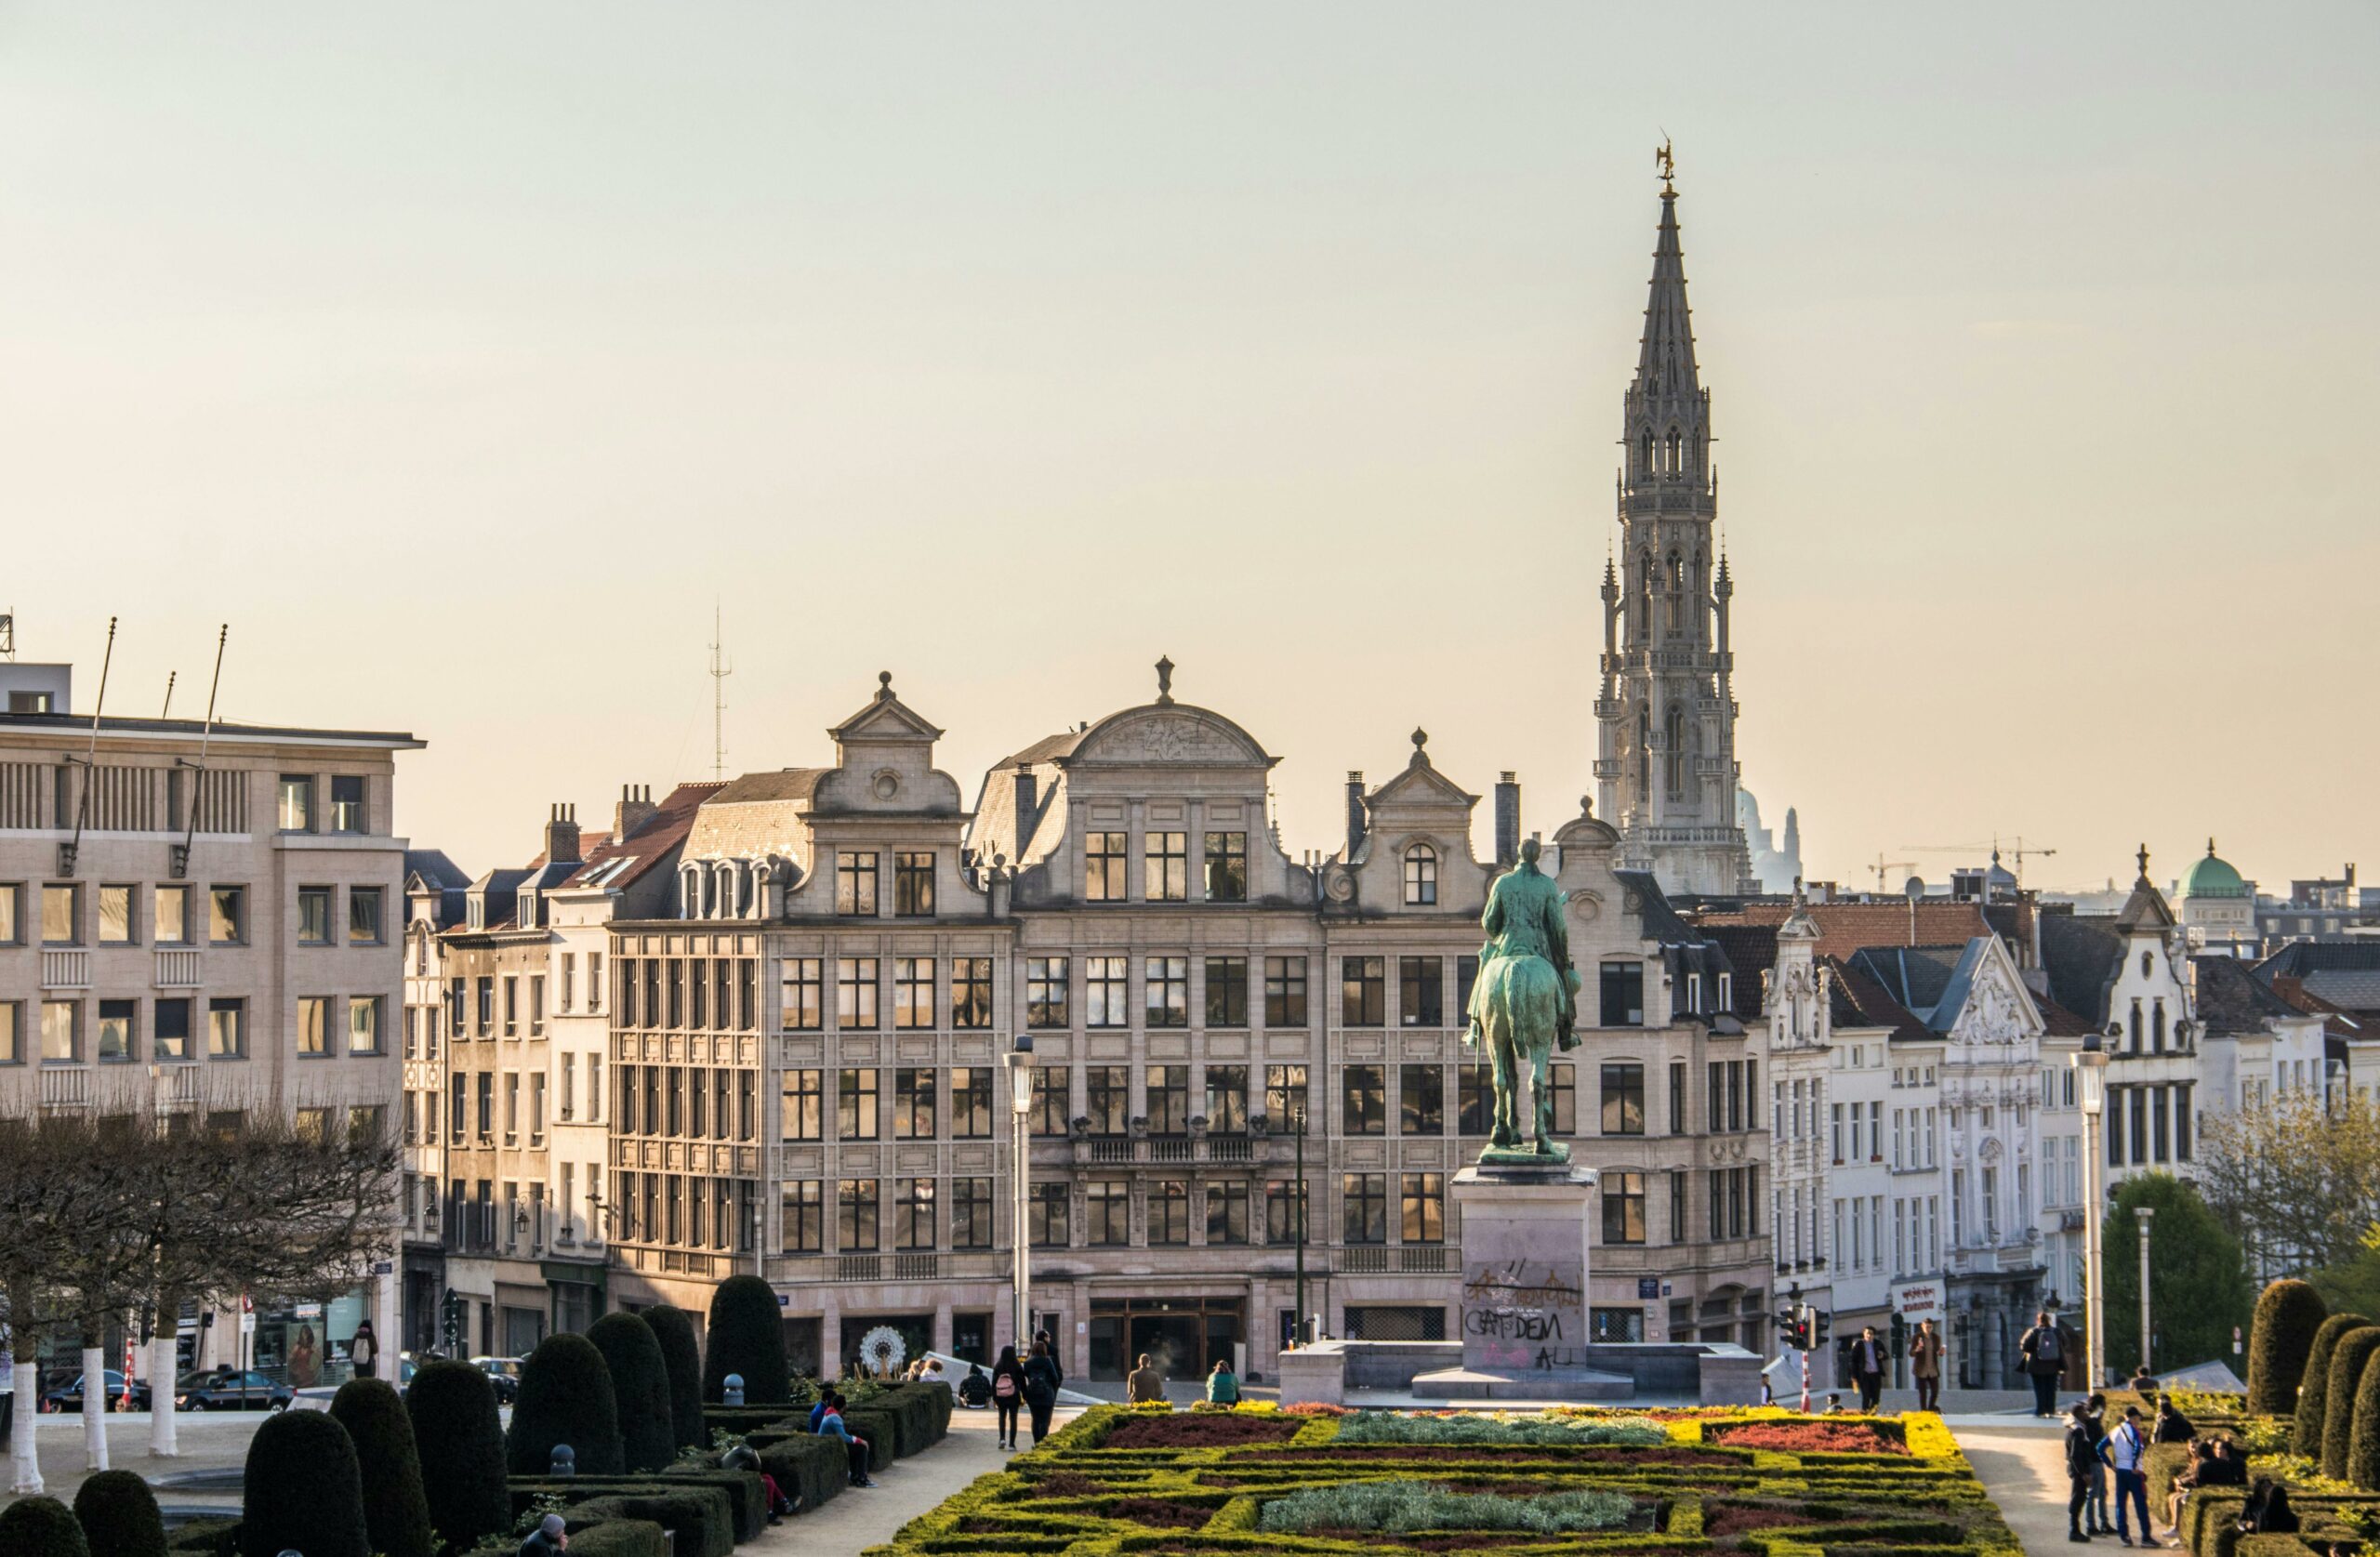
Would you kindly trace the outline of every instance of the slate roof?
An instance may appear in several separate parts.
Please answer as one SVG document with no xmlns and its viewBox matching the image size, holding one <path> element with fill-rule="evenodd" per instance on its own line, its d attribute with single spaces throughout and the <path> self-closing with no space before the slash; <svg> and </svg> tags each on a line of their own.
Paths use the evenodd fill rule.
<svg viewBox="0 0 2380 1557">
<path fill-rule="evenodd" d="M 1747 925 L 1703 926 L 1699 932 L 1721 948 L 1736 975 L 1731 983 L 1731 1012 L 1749 1024 L 1765 1019 L 1765 976 L 1775 967 L 1777 959 L 1777 934 L 1774 927 Z"/>
<path fill-rule="evenodd" d="M 701 800 L 720 804 L 760 803 L 812 799 L 820 778 L 837 770 L 823 768 L 790 768 L 745 774 L 728 782 L 699 786 L 710 791 Z M 682 785 L 671 794 L 673 798 L 689 786 Z"/>
<path fill-rule="evenodd" d="M 2051 999 L 2102 1030 L 2109 1019 L 2111 995 L 2125 956 L 2125 945 L 2111 917 L 2053 913 L 2043 915 L 2039 924 L 2040 959 Z"/>
<path fill-rule="evenodd" d="M 615 842 L 608 832 L 601 835 L 599 843 L 584 851 L 587 857 L 563 885 L 623 888 L 647 874 L 689 835 L 700 806 L 714 799 L 732 784 L 707 782 L 678 785 L 626 838 Z"/>
<path fill-rule="evenodd" d="M 2257 978 L 2254 970 L 2241 959 L 2218 955 L 2194 957 L 2191 961 L 2195 985 L 2193 1005 L 2202 1030 L 2210 1036 L 2233 1036 L 2262 1031 L 2271 1019 L 2307 1015 Z"/>
<path fill-rule="evenodd" d="M 1912 1013 L 1854 960 L 1829 957 L 1822 959 L 1834 974 L 1830 983 L 1830 1022 L 1837 1028 L 1888 1028 L 1891 1041 L 1932 1041 L 1941 1036 Z"/>
<path fill-rule="evenodd" d="M 1811 903 L 1803 906 L 1821 933 L 1815 949 L 1819 956 L 1847 957 L 1866 947 L 1905 945 L 1911 942 L 1911 906 L 1905 899 L 1871 902 Z M 1916 906 L 1916 938 L 1922 945 L 1961 944 L 1974 936 L 1994 932 L 1977 902 L 1922 900 Z M 1705 932 L 1730 925 L 1778 927 L 1795 910 L 1791 902 L 1761 902 L 1705 909 L 1696 916 Z"/>
</svg>

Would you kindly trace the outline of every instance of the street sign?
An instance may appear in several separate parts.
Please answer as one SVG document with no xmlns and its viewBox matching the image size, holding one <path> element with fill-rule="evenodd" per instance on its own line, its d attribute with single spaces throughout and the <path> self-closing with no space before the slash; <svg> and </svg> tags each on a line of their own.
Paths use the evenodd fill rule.
<svg viewBox="0 0 2380 1557">
<path fill-rule="evenodd" d="M 1637 1284 L 1637 1295 L 1640 1300 L 1657 1300 L 1660 1295 L 1660 1280 L 1656 1277 L 1639 1277 Z"/>
</svg>

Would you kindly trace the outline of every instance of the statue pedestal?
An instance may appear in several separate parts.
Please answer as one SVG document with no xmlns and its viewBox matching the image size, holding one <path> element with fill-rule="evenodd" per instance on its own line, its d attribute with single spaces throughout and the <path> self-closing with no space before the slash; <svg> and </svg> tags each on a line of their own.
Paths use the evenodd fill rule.
<svg viewBox="0 0 2380 1557">
<path fill-rule="evenodd" d="M 1634 1397 L 1633 1379 L 1588 1367 L 1588 1255 L 1595 1172 L 1566 1162 L 1531 1165 L 1483 1163 L 1460 1170 L 1451 1191 L 1461 1219 L 1462 1367 L 1418 1375 L 1411 1385 L 1416 1394 L 1483 1399 L 1623 1400 Z"/>
</svg>

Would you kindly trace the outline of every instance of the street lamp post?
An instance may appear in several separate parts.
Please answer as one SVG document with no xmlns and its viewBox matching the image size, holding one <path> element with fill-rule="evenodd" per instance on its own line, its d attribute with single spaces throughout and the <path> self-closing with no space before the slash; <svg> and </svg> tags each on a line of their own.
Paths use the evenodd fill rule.
<svg viewBox="0 0 2380 1557">
<path fill-rule="evenodd" d="M 2086 1387 L 2097 1387 L 2104 1379 L 2104 1313 L 2101 1260 L 2102 1166 L 2101 1132 L 2108 1056 L 2099 1034 L 2090 1034 L 2071 1061 L 2080 1079 L 2080 1102 L 2085 1123 L 2085 1344 L 2087 1364 Z"/>
<path fill-rule="evenodd" d="M 2151 1220 L 2154 1214 L 2154 1207 L 2142 1206 L 2135 1208 L 2139 1240 L 2140 1333 L 2141 1367 L 2145 1370 L 2154 1370 L 2151 1351 L 2150 1244 Z"/>
<path fill-rule="evenodd" d="M 1012 1153 L 1013 1335 L 1020 1355 L 1030 1349 L 1031 1338 L 1030 1313 L 1029 1129 L 1034 1076 L 1032 1039 L 1024 1034 L 1002 1057 L 1011 1081 L 1012 1112 Z"/>
</svg>

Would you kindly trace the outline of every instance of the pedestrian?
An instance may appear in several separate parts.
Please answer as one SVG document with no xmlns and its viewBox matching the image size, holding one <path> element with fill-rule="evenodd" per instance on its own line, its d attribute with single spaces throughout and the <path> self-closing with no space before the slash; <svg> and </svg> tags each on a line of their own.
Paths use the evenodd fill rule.
<svg viewBox="0 0 2380 1557">
<path fill-rule="evenodd" d="M 1839 1392 L 1831 1392 L 1826 1396 L 1823 1415 L 1834 1415 L 1843 1413 L 1842 1397 Z"/>
<path fill-rule="evenodd" d="M 797 1506 L 792 1498 L 787 1496 L 772 1474 L 765 1470 L 757 1451 L 746 1443 L 739 1443 L 722 1457 L 722 1469 L 743 1471 L 757 1474 L 761 1481 L 770 1524 L 779 1523 L 783 1516 L 794 1513 Z"/>
<path fill-rule="evenodd" d="M 567 1549 L 568 1543 L 564 1519 L 558 1513 L 549 1512 L 518 1547 L 518 1557 L 556 1557 Z"/>
<path fill-rule="evenodd" d="M 1053 1388 L 1063 1388 L 1064 1374 L 1059 1352 L 1059 1348 L 1054 1333 L 1044 1329 L 1036 1338 L 1046 1349 L 1046 1353 L 1054 1382 Z"/>
<path fill-rule="evenodd" d="M 307 1388 L 319 1381 L 320 1364 L 313 1333 L 311 1325 L 300 1325 L 296 1340 L 287 1356 L 286 1363 L 287 1382 L 294 1388 Z"/>
<path fill-rule="evenodd" d="M 1025 1381 L 1025 1398 L 1037 1447 L 1049 1432 L 1051 1418 L 1063 1376 L 1046 1340 L 1037 1340 L 1024 1367 Z"/>
<path fill-rule="evenodd" d="M 1228 1358 L 1218 1359 L 1207 1380 L 1207 1399 L 1210 1404 L 1228 1406 L 1236 1405 L 1239 1400 L 1239 1382 Z"/>
<path fill-rule="evenodd" d="M 2087 1533 L 2096 1536 L 2114 1534 L 2109 1509 L 2109 1467 L 2104 1463 L 2094 1469 L 2085 1526 Z M 2093 1392 L 2082 1403 L 2095 1437 L 2104 1445 L 2109 1436 L 2105 1422 L 2107 1402 L 2104 1394 Z"/>
<path fill-rule="evenodd" d="M 360 1323 L 350 1345 L 350 1358 L 354 1378 L 367 1379 L 377 1378 L 377 1342 L 371 1323 L 367 1320 Z"/>
<path fill-rule="evenodd" d="M 2064 1458 L 2069 1479 L 2069 1541 L 2084 1542 L 2090 1538 L 2082 1523 L 2096 1472 L 2104 1465 L 2106 1450 L 2084 1403 L 2078 1403 L 2069 1410 Z"/>
<path fill-rule="evenodd" d="M 2300 1522 L 2289 1504 L 2285 1485 L 2268 1478 L 2256 1480 L 2238 1522 L 2238 1527 L 2242 1533 L 2294 1534 L 2300 1529 Z"/>
<path fill-rule="evenodd" d="M 2157 1411 L 2151 1441 L 2158 1444 L 2192 1442 L 2195 1434 L 2195 1426 L 2175 1405 L 2170 1395 L 2159 1395 L 2157 1403 Z"/>
<path fill-rule="evenodd" d="M 1143 1353 L 1138 1356 L 1138 1366 L 1128 1377 L 1128 1404 L 1135 1405 L 1169 1405 L 1165 1392 L 1163 1373 L 1153 1366 L 1150 1354 Z"/>
<path fill-rule="evenodd" d="M 1933 1320 L 1928 1318 L 1921 1321 L 1910 1340 L 1909 1352 L 1911 1375 L 1918 1396 L 1918 1410 L 1939 1412 L 1940 1380 L 1943 1349 L 1941 1337 Z"/>
<path fill-rule="evenodd" d="M 845 1443 L 847 1453 L 847 1474 L 850 1484 L 856 1488 L 873 1488 L 878 1484 L 870 1478 L 871 1447 L 869 1441 L 850 1432 L 841 1415 L 846 1401 L 840 1392 L 828 1394 L 823 1402 L 824 1411 L 818 1418 L 818 1435 L 840 1438 Z"/>
<path fill-rule="evenodd" d="M 1003 1347 L 995 1367 L 991 1386 L 992 1398 L 998 1413 L 996 1426 L 999 1448 L 1016 1450 L 1020 1411 L 1028 1392 L 1028 1378 L 1012 1344 Z"/>
<path fill-rule="evenodd" d="M 967 1375 L 959 1380 L 955 1392 L 960 1405 L 971 1409 L 981 1409 L 989 1405 L 992 1398 L 992 1385 L 979 1364 L 971 1360 Z"/>
<path fill-rule="evenodd" d="M 1873 1414 L 1879 1406 L 1884 1366 L 1887 1353 L 1873 1326 L 1866 1326 L 1850 1352 L 1851 1366 L 1863 1413 Z"/>
<path fill-rule="evenodd" d="M 2055 1395 L 2065 1364 L 2063 1337 L 2048 1311 L 2039 1312 L 2035 1325 L 2021 1336 L 2018 1347 L 2035 1392 L 2035 1418 L 2049 1418 L 2055 1414 Z"/>
<path fill-rule="evenodd" d="M 2137 1406 L 2126 1406 L 2122 1423 L 2117 1427 L 2109 1441 L 2110 1462 L 2115 1479 L 2116 1530 L 2121 1545 L 2134 1546 L 2127 1524 L 2127 1509 L 2136 1510 L 2141 1532 L 2139 1545 L 2150 1545 L 2154 1539 L 2148 1509 L 2145 1458 L 2149 1445 Z"/>
<path fill-rule="evenodd" d="M 2188 1440 L 2189 1461 L 2187 1467 L 2174 1477 L 2167 1503 L 2168 1546 L 2178 1545 L 2180 1538 L 2179 1531 L 2182 1512 L 2190 1491 L 2201 1484 L 2214 1452 L 2212 1443 L 2201 1437 Z"/>
<path fill-rule="evenodd" d="M 2159 1381 L 2147 1364 L 2143 1363 L 2137 1366 L 2127 1386 L 2145 1400 L 2154 1396 L 2159 1387 Z"/>
</svg>

